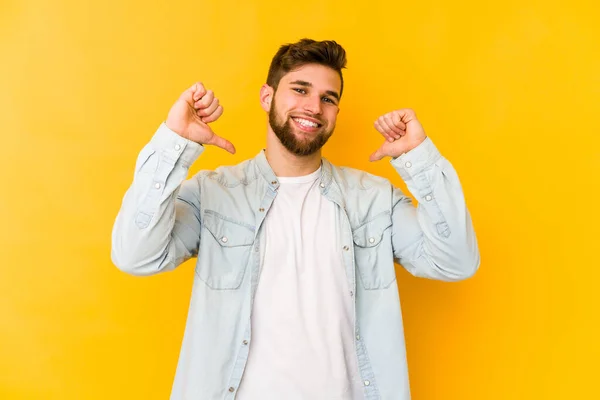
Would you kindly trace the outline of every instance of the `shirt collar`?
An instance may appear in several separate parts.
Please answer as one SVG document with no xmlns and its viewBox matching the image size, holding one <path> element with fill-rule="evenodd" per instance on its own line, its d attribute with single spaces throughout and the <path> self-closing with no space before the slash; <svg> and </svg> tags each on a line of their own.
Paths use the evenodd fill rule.
<svg viewBox="0 0 600 400">
<path fill-rule="evenodd" d="M 272 169 L 266 158 L 266 154 L 263 148 L 256 156 L 254 160 L 262 177 L 266 180 L 267 184 L 275 191 L 279 186 L 279 181 Z M 332 165 L 326 158 L 322 158 L 320 183 L 320 187 L 324 190 L 328 189 L 332 181 Z"/>
</svg>

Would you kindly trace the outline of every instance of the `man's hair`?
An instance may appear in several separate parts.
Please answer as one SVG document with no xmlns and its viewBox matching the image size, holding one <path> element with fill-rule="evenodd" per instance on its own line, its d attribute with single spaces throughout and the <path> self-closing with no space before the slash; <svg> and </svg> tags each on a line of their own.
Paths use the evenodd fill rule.
<svg viewBox="0 0 600 400">
<path fill-rule="evenodd" d="M 334 41 L 317 41 L 305 38 L 295 43 L 286 44 L 282 45 L 272 59 L 267 78 L 267 84 L 276 91 L 282 77 L 289 72 L 299 68 L 307 64 L 319 64 L 330 68 L 338 72 L 341 80 L 341 84 L 340 97 L 343 91 L 343 82 L 342 69 L 346 68 L 346 53 L 343 47 Z"/>
</svg>

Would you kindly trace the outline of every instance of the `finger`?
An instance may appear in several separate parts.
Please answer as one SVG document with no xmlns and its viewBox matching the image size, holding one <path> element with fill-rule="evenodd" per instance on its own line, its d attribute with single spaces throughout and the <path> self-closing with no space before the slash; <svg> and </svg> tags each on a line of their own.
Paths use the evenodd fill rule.
<svg viewBox="0 0 600 400">
<path fill-rule="evenodd" d="M 219 105 L 219 101 L 216 97 L 207 108 L 197 110 L 197 115 L 201 117 L 207 117 L 209 116 L 216 111 Z"/>
<path fill-rule="evenodd" d="M 212 90 L 208 90 L 201 98 L 194 103 L 194 107 L 196 110 L 203 109 L 207 108 L 212 102 L 214 99 L 214 93 Z"/>
<path fill-rule="evenodd" d="M 406 132 L 406 125 L 402 120 L 401 116 L 396 112 L 395 112 L 393 113 L 392 114 L 392 120 L 396 127 L 397 127 L 403 131 L 403 134 L 407 133 Z"/>
<path fill-rule="evenodd" d="M 193 105 L 195 101 L 203 96 L 207 92 L 201 82 L 195 82 L 192 86 L 182 93 L 181 98 L 185 100 L 188 104 Z"/>
<path fill-rule="evenodd" d="M 217 109 L 212 113 L 206 117 L 202 118 L 202 122 L 206 123 L 210 123 L 216 121 L 223 113 L 223 107 L 220 105 L 218 105 Z"/>
<path fill-rule="evenodd" d="M 197 82 L 196 85 L 194 92 L 194 96 L 193 97 L 194 101 L 197 101 L 205 95 L 207 91 L 206 90 L 202 83 Z"/>
<path fill-rule="evenodd" d="M 231 153 L 231 154 L 235 154 L 236 150 L 232 143 L 225 139 L 215 134 L 213 134 L 212 138 L 207 143 L 207 144 L 214 145 L 223 149 Z"/>
<path fill-rule="evenodd" d="M 414 111 L 414 110 L 407 108 L 405 109 L 401 109 L 396 111 L 395 114 L 399 114 L 398 115 L 403 123 L 408 124 L 408 122 L 412 121 L 412 120 L 416 119 L 416 115 Z"/>
<path fill-rule="evenodd" d="M 380 123 L 378 119 L 374 124 L 375 128 L 378 132 L 382 134 L 385 139 L 386 140 L 391 141 L 395 140 L 390 136 L 389 136 L 386 130 L 386 129 L 383 128 Z"/>
<path fill-rule="evenodd" d="M 382 118 L 380 117 L 377 121 L 377 123 L 379 127 L 378 131 L 384 136 L 384 138 L 390 142 L 392 142 L 396 140 L 395 135 L 392 135 L 393 133 Z"/>
<path fill-rule="evenodd" d="M 395 138 L 398 139 L 405 134 L 404 133 L 398 126 L 397 127 L 393 120 L 392 114 L 389 113 L 384 116 L 383 117 L 384 120 L 390 128 L 394 133 L 395 134 Z"/>
<path fill-rule="evenodd" d="M 406 126 L 399 116 L 394 113 L 390 113 L 385 115 L 385 120 L 388 124 L 393 130 L 396 134 L 402 136 L 406 135 Z M 395 139 L 400 139 L 399 137 Z"/>
<path fill-rule="evenodd" d="M 372 162 L 381 160 L 384 156 L 381 146 L 380 148 L 370 155 L 369 160 Z"/>
</svg>

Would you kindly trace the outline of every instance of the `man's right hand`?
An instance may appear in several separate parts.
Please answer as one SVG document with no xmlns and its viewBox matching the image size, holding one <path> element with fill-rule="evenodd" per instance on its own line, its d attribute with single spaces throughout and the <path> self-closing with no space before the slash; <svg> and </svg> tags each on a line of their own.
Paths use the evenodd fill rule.
<svg viewBox="0 0 600 400">
<path fill-rule="evenodd" d="M 185 91 L 175 103 L 169 112 L 166 122 L 167 127 L 181 136 L 185 138 L 201 144 L 214 145 L 224 149 L 233 154 L 235 153 L 235 148 L 232 143 L 214 133 L 209 124 L 217 120 L 223 113 L 223 107 L 219 105 L 219 101 L 211 90 L 207 91 L 201 83 L 195 83 L 192 87 Z"/>
</svg>

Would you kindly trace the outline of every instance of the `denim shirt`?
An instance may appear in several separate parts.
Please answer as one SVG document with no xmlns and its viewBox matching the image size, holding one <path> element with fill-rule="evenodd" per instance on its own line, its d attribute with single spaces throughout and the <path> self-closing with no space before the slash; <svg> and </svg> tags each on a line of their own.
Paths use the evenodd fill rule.
<svg viewBox="0 0 600 400">
<path fill-rule="evenodd" d="M 220 167 L 213 171 L 201 171 L 186 181 L 190 165 L 203 153 L 204 147 L 175 134 L 163 123 L 137 158 L 133 183 L 127 191 L 113 228 L 112 241 L 112 261 L 118 268 L 130 274 L 143 276 L 171 270 L 190 258 L 196 258 L 194 281 L 187 323 L 170 399 L 234 399 L 243 376 L 252 339 L 251 316 L 254 296 L 257 288 L 263 248 L 263 222 L 277 194 L 279 184 L 262 151 L 254 158 L 231 167 Z M 322 195 L 335 204 L 340 247 L 355 312 L 355 344 L 357 361 L 366 399 L 410 400 L 410 393 L 402 318 L 394 264 L 394 260 L 415 276 L 447 281 L 458 281 L 472 276 L 479 267 L 479 252 L 476 238 L 458 177 L 453 167 L 439 152 L 428 137 L 416 148 L 390 162 L 418 201 L 418 207 L 386 179 L 353 169 L 336 167 L 323 158 L 319 185 Z"/>
</svg>

